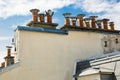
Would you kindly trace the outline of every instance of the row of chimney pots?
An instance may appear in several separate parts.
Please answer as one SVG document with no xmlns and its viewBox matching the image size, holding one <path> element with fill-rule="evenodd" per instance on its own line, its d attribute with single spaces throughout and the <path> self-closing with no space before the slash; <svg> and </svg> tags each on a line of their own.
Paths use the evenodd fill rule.
<svg viewBox="0 0 120 80">
<path fill-rule="evenodd" d="M 108 21 L 110 20 L 105 18 L 101 20 L 97 20 L 95 19 L 99 16 L 91 16 L 88 18 L 84 18 L 85 16 L 85 14 L 79 14 L 75 17 L 71 17 L 71 15 L 70 17 L 71 13 L 64 13 L 63 15 L 65 18 L 65 25 L 70 26 L 70 18 L 72 22 L 72 26 L 75 27 L 76 27 L 76 22 L 78 18 L 78 27 L 82 27 L 80 28 L 84 27 L 84 23 L 85 21 L 86 28 L 91 28 L 89 27 L 95 28 L 93 29 L 97 28 L 98 25 L 98 29 L 102 29 L 102 25 L 103 25 L 103 29 L 108 30 Z M 109 22 L 110 30 L 114 30 L 114 22 Z M 91 22 L 91 27 L 90 25 L 90 20 Z M 96 25 L 97 25 L 97 26 L 96 27 Z"/>
<path fill-rule="evenodd" d="M 102 29 L 102 23 L 103 25 L 103 29 L 108 30 L 108 21 L 110 20 L 105 18 L 101 20 L 97 20 L 95 19 L 99 16 L 91 16 L 88 18 L 84 18 L 85 16 L 85 14 L 79 14 L 75 17 L 71 17 L 71 15 L 70 17 L 71 13 L 64 13 L 63 15 L 65 18 L 65 25 L 70 26 L 70 21 L 72 21 L 72 26 L 75 27 L 76 27 L 76 22 L 78 18 L 78 27 L 82 27 L 80 28 L 84 27 L 84 23 L 85 21 L 86 28 L 90 28 L 90 20 L 91 22 L 91 27 L 93 28 L 97 28 L 98 25 L 98 29 Z M 55 12 L 50 11 L 52 10 L 45 11 L 45 14 L 43 13 L 38 14 L 38 12 L 41 10 L 37 9 L 31 9 L 30 12 L 32 12 L 33 16 L 33 20 L 31 21 L 36 22 L 38 22 L 38 17 L 41 23 L 43 23 L 45 22 L 45 18 L 47 15 L 47 23 L 52 23 L 52 17 L 54 13 Z M 110 30 L 114 30 L 114 22 L 109 22 Z"/>
</svg>

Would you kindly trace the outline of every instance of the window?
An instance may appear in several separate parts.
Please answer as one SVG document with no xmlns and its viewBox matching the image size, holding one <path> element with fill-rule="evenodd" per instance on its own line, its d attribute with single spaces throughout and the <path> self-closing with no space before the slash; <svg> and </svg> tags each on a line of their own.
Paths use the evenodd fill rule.
<svg viewBox="0 0 120 80">
<path fill-rule="evenodd" d="M 104 47 L 107 47 L 107 41 L 104 41 Z"/>
<path fill-rule="evenodd" d="M 117 45 L 118 43 L 118 39 L 116 37 L 115 42 Z"/>
</svg>

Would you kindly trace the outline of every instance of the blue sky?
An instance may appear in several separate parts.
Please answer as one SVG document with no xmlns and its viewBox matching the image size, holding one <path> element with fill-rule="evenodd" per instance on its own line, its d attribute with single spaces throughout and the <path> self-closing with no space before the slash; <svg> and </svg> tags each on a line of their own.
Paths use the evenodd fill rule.
<svg viewBox="0 0 120 80">
<path fill-rule="evenodd" d="M 30 9 L 37 8 L 39 9 L 41 13 L 44 13 L 44 11 L 50 9 L 54 11 L 55 13 L 53 17 L 53 22 L 57 22 L 61 27 L 64 23 L 64 17 L 61 15 L 66 12 L 71 12 L 73 17 L 80 13 L 86 14 L 86 17 L 93 15 L 97 15 L 99 16 L 98 19 L 107 18 L 111 19 L 109 20 L 115 22 L 115 29 L 119 29 L 120 31 L 120 9 L 120 0 L 0 0 L 0 34 L 0 61 L 2 60 L 6 53 L 6 47 L 7 45 L 11 45 L 11 40 L 14 36 L 14 29 L 19 25 L 24 25 L 31 20 L 32 20 L 32 15 L 29 11 Z"/>
</svg>

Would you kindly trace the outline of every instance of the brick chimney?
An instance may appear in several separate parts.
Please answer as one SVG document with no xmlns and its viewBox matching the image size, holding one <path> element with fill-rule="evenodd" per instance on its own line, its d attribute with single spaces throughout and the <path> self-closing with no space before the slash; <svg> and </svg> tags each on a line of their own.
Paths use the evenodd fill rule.
<svg viewBox="0 0 120 80">
<path fill-rule="evenodd" d="M 90 23 L 90 18 L 86 18 L 84 19 L 86 26 L 86 28 L 90 28 L 90 24 L 89 21 Z"/>
<path fill-rule="evenodd" d="M 110 30 L 114 30 L 114 22 L 109 22 Z"/>
<path fill-rule="evenodd" d="M 52 17 L 54 13 L 55 12 L 53 12 L 49 9 L 49 10 L 44 12 L 46 12 L 47 19 L 47 23 L 52 23 Z"/>
<path fill-rule="evenodd" d="M 43 23 L 45 22 L 45 18 L 44 20 L 45 14 L 41 14 L 43 13 L 37 15 L 39 15 L 40 22 Z"/>
<path fill-rule="evenodd" d="M 98 29 L 102 29 L 102 24 L 101 26 L 102 20 L 97 20 L 97 23 L 96 21 L 98 28 Z"/>
<path fill-rule="evenodd" d="M 33 16 L 33 20 L 34 22 L 38 22 L 38 15 L 39 9 L 31 9 L 30 12 L 32 12 Z"/>
<path fill-rule="evenodd" d="M 79 21 L 78 24 L 79 27 L 83 27 L 84 26 L 83 23 L 83 17 L 86 15 L 84 14 L 78 14 L 77 17 Z"/>
<path fill-rule="evenodd" d="M 70 17 L 71 13 L 64 13 L 63 15 L 65 18 L 65 25 L 69 26 L 70 24 Z"/>
<path fill-rule="evenodd" d="M 95 18 L 99 17 L 97 16 L 90 16 L 91 22 L 91 24 L 92 28 L 96 28 L 96 22 Z"/>
<path fill-rule="evenodd" d="M 71 17 L 72 21 L 72 26 L 75 27 L 76 27 L 76 23 L 77 17 Z"/>
<path fill-rule="evenodd" d="M 7 50 L 7 56 L 3 59 L 5 59 L 5 66 L 8 66 L 14 64 L 14 58 L 15 57 L 11 56 L 11 48 L 13 47 L 9 46 L 6 46 Z"/>
<path fill-rule="evenodd" d="M 104 18 L 103 21 L 103 26 L 105 30 L 108 30 L 108 23 L 109 19 Z"/>
</svg>

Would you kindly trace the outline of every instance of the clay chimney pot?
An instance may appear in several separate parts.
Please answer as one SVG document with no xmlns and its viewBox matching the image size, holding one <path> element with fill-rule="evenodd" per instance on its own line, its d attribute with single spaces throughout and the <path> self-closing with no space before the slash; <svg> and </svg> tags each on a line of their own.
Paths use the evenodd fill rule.
<svg viewBox="0 0 120 80">
<path fill-rule="evenodd" d="M 89 28 L 90 28 L 90 22 L 89 24 L 90 18 L 85 18 L 84 20 L 86 24 L 86 27 Z"/>
<path fill-rule="evenodd" d="M 98 26 L 98 29 L 102 29 L 102 25 L 101 27 L 102 20 L 97 20 L 96 22 Z"/>
<path fill-rule="evenodd" d="M 30 12 L 32 12 L 33 16 L 33 20 L 34 22 L 38 22 L 38 15 L 39 9 L 31 9 Z"/>
<path fill-rule="evenodd" d="M 77 17 L 79 21 L 78 24 L 79 27 L 83 27 L 84 26 L 83 23 L 83 17 L 86 15 L 84 14 L 78 14 Z"/>
<path fill-rule="evenodd" d="M 110 30 L 114 30 L 114 22 L 109 22 Z"/>
<path fill-rule="evenodd" d="M 91 24 L 92 28 L 96 28 L 96 22 L 95 18 L 99 17 L 97 16 L 90 16 L 91 21 L 92 19 Z"/>
<path fill-rule="evenodd" d="M 76 23 L 77 17 L 71 17 L 72 21 L 72 26 L 75 27 L 76 27 Z"/>
<path fill-rule="evenodd" d="M 64 13 L 63 15 L 65 18 L 65 25 L 69 26 L 70 24 L 70 17 L 71 13 Z"/>
<path fill-rule="evenodd" d="M 7 50 L 7 56 L 11 56 L 11 50 L 12 46 L 6 46 Z"/>
<path fill-rule="evenodd" d="M 45 22 L 44 16 L 45 18 L 45 14 L 42 13 L 37 15 L 39 15 L 40 22 L 44 22 L 43 23 Z"/>
<path fill-rule="evenodd" d="M 103 25 L 105 30 L 108 30 L 108 23 L 109 19 L 104 18 L 103 21 Z"/>
<path fill-rule="evenodd" d="M 51 12 L 53 11 L 49 9 L 49 10 L 44 12 L 46 12 L 47 19 L 47 23 L 52 23 L 52 17 L 54 13 L 55 12 Z"/>
</svg>

